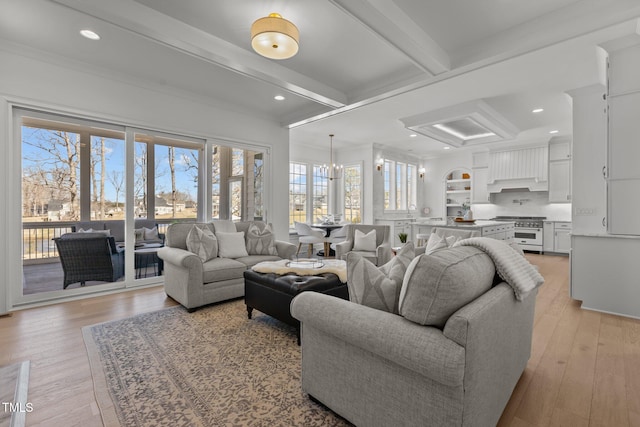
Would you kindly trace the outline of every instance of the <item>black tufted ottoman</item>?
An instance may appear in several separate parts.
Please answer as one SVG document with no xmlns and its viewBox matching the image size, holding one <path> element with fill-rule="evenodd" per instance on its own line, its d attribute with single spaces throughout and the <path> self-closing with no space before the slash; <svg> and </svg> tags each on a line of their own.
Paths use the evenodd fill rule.
<svg viewBox="0 0 640 427">
<path fill-rule="evenodd" d="M 279 320 L 296 327 L 299 341 L 299 321 L 290 315 L 290 303 L 295 296 L 304 291 L 315 291 L 349 300 L 347 285 L 339 280 L 338 276 L 332 273 L 323 273 L 312 276 L 300 276 L 293 274 L 280 275 L 273 273 L 260 273 L 247 269 L 244 273 L 245 289 L 245 303 L 247 307 L 248 318 L 251 319 L 253 309 L 256 309 Z"/>
</svg>

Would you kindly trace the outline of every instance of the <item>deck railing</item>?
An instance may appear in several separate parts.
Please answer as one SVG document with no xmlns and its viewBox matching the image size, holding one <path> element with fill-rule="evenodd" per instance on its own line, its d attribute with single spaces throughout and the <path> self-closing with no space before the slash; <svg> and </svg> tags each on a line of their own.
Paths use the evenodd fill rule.
<svg viewBox="0 0 640 427">
<path fill-rule="evenodd" d="M 25 264 L 29 263 L 52 262 L 58 258 L 57 248 L 53 239 L 67 233 L 72 231 L 72 226 L 78 221 L 57 221 L 53 222 L 23 222 L 23 233 L 22 258 Z M 169 219 L 167 220 L 157 220 L 159 233 L 165 233 L 170 223 L 179 221 L 175 219 Z M 185 221 L 194 221 L 191 219 Z"/>
</svg>

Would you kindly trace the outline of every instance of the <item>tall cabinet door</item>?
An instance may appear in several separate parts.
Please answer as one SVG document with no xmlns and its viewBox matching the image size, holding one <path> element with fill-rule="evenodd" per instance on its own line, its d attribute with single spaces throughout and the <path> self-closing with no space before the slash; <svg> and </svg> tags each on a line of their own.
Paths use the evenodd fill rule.
<svg viewBox="0 0 640 427">
<path fill-rule="evenodd" d="M 638 161 L 640 157 L 640 92 L 634 92 L 609 98 L 608 183 L 608 225 L 610 234 L 619 234 L 640 235 L 640 221 L 638 221 L 638 212 L 640 208 L 640 201 L 636 194 L 640 188 L 640 165 Z"/>
<path fill-rule="evenodd" d="M 488 179 L 488 170 L 487 166 L 482 168 L 476 168 L 472 169 L 472 203 L 477 204 L 490 202 L 490 194 L 487 187 Z"/>
<path fill-rule="evenodd" d="M 564 160 L 562 161 L 554 161 L 549 163 L 549 201 L 556 203 L 568 202 L 571 201 L 571 160 Z"/>
</svg>

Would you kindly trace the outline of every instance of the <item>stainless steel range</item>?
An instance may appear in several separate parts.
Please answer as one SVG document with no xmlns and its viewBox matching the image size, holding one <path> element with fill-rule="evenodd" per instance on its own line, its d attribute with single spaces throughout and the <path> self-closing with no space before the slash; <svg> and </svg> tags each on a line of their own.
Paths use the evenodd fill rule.
<svg viewBox="0 0 640 427">
<path fill-rule="evenodd" d="M 546 217 L 534 217 L 512 216 L 498 216 L 492 219 L 498 221 L 511 221 L 515 222 L 514 238 L 523 250 L 534 251 L 542 253 L 543 249 L 543 223 Z"/>
</svg>

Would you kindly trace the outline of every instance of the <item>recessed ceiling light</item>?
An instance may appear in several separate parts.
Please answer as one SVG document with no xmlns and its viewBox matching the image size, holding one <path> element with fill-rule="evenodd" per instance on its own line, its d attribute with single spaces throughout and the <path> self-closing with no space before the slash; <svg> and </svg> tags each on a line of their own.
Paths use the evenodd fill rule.
<svg viewBox="0 0 640 427">
<path fill-rule="evenodd" d="M 548 132 L 551 134 L 555 134 L 559 132 L 558 130 L 552 130 Z"/>
<path fill-rule="evenodd" d="M 444 148 L 443 146 L 443 149 L 448 150 L 452 147 L 449 146 L 445 146 Z"/>
<path fill-rule="evenodd" d="M 539 113 L 544 111 L 544 109 L 542 108 L 537 108 L 535 109 L 534 110 L 533 108 L 532 113 Z"/>
<path fill-rule="evenodd" d="M 91 40 L 100 40 L 101 37 L 95 32 L 91 30 L 85 29 L 84 29 L 80 31 L 80 34 L 84 37 Z"/>
<path fill-rule="evenodd" d="M 285 98 L 285 97 L 281 95 L 278 95 L 274 96 L 274 99 L 280 101 L 284 100 Z"/>
<path fill-rule="evenodd" d="M 410 134 L 409 137 L 413 138 L 417 137 L 417 134 Z"/>
</svg>

